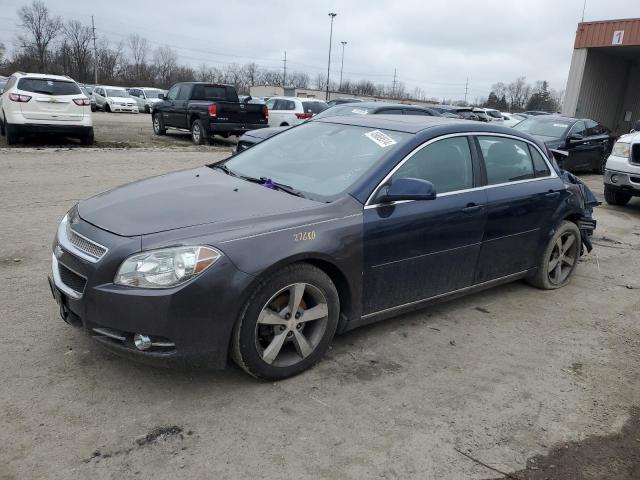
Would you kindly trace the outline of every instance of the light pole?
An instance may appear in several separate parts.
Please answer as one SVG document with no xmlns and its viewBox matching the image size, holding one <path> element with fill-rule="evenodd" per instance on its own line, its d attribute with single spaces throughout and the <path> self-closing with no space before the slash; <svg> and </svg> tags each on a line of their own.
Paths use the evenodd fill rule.
<svg viewBox="0 0 640 480">
<path fill-rule="evenodd" d="M 331 13 L 327 14 L 329 15 L 331 21 L 330 32 L 329 46 L 328 61 L 327 76 L 326 87 L 326 99 L 328 102 L 329 98 L 329 91 L 330 69 L 331 54 L 332 40 L 332 35 L 333 23 L 334 19 L 337 15 L 337 13 Z"/>
<path fill-rule="evenodd" d="M 342 47 L 342 52 L 341 69 L 340 76 L 339 89 L 337 90 L 341 91 L 342 81 L 343 76 L 344 56 L 345 47 L 347 43 L 346 41 L 341 41 Z"/>
</svg>

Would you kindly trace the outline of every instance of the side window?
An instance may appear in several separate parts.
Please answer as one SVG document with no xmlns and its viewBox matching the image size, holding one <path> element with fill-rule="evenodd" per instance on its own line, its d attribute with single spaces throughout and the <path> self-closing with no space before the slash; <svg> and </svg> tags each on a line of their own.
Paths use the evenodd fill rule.
<svg viewBox="0 0 640 480">
<path fill-rule="evenodd" d="M 425 110 L 413 109 L 405 109 L 404 112 L 405 115 L 413 115 L 428 116 L 432 116 L 432 115 L 429 111 Z"/>
<path fill-rule="evenodd" d="M 275 110 L 285 110 L 285 105 L 284 100 L 277 99 L 276 101 L 275 99 L 275 104 L 273 108 Z"/>
<path fill-rule="evenodd" d="M 416 178 L 431 181 L 437 194 L 473 188 L 473 171 L 471 154 L 467 137 L 455 137 L 441 140 L 424 147 L 407 160 L 392 176 L 392 180 L 399 178 Z"/>
<path fill-rule="evenodd" d="M 401 109 L 382 109 L 375 113 L 380 114 L 400 115 L 403 115 L 403 110 Z"/>
<path fill-rule="evenodd" d="M 527 145 L 525 142 L 503 137 L 479 136 L 478 138 L 484 159 L 486 168 L 488 184 L 492 185 L 533 178 L 535 177 L 532 159 Z"/>
<path fill-rule="evenodd" d="M 285 106 L 284 110 L 294 110 L 296 109 L 296 105 L 294 101 L 290 100 L 285 100 Z"/>
<path fill-rule="evenodd" d="M 167 95 L 167 99 L 172 101 L 176 99 L 178 92 L 180 86 L 179 85 L 175 85 L 177 86 L 173 86 L 168 92 Z"/>
<path fill-rule="evenodd" d="M 16 77 L 11 76 L 5 86 L 4 90 L 7 90 L 11 88 L 15 85 L 17 79 L 16 78 Z"/>
<path fill-rule="evenodd" d="M 176 100 L 188 100 L 191 90 L 191 86 L 189 85 L 181 85 L 178 93 L 177 96 Z"/>
<path fill-rule="evenodd" d="M 592 120 L 588 120 L 584 123 L 586 123 L 586 136 L 595 136 L 601 134 L 600 129 L 598 123 Z"/>
<path fill-rule="evenodd" d="M 571 128 L 567 136 L 575 135 L 586 136 L 586 129 L 585 125 L 583 121 L 579 121 Z"/>
<path fill-rule="evenodd" d="M 265 104 L 269 110 L 273 110 L 275 109 L 274 106 L 276 102 L 276 100 L 274 99 L 269 99 Z"/>
<path fill-rule="evenodd" d="M 530 153 L 532 158 L 536 177 L 545 177 L 550 175 L 550 171 L 547 165 L 542 156 L 537 149 L 530 145 L 528 145 Z"/>
</svg>

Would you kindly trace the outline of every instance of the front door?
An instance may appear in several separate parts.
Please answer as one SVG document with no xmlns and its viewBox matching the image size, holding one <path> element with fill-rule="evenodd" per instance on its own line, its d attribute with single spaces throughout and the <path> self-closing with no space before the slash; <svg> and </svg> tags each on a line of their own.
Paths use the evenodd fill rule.
<svg viewBox="0 0 640 480">
<path fill-rule="evenodd" d="M 486 196 L 484 189 L 472 190 L 477 184 L 479 167 L 472 155 L 468 137 L 457 136 L 429 142 L 422 148 L 411 154 L 391 176 L 390 183 L 399 178 L 421 178 L 433 183 L 437 196 L 432 200 L 397 202 L 393 204 L 376 204 L 375 197 L 364 210 L 364 285 L 363 302 L 365 315 L 440 295 L 472 285 L 484 229 Z"/>
<path fill-rule="evenodd" d="M 588 136 L 586 125 L 584 121 L 578 121 L 573 126 L 567 135 L 567 140 L 566 149 L 569 153 L 568 157 L 564 160 L 563 167 L 568 170 L 580 170 L 591 169 L 593 164 L 597 162 L 601 146 L 598 142 Z M 571 139 L 572 135 L 577 138 Z"/>
</svg>

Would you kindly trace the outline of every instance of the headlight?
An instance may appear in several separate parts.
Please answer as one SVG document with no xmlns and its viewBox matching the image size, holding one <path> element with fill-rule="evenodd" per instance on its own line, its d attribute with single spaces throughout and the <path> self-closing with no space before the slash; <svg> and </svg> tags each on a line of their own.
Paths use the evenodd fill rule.
<svg viewBox="0 0 640 480">
<path fill-rule="evenodd" d="M 630 156 L 630 143 L 622 142 L 616 142 L 612 150 L 612 155 L 618 157 L 629 158 Z"/>
<path fill-rule="evenodd" d="M 149 288 L 167 288 L 179 285 L 200 274 L 212 265 L 222 256 L 220 252 L 210 247 L 202 246 L 181 247 L 153 250 L 133 255 L 124 261 L 119 268 L 114 280 L 115 284 L 132 287 Z"/>
</svg>

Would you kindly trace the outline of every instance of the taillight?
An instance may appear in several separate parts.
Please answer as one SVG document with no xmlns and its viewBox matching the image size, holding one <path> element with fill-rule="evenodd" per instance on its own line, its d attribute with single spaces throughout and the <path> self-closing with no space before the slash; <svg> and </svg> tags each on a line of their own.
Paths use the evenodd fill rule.
<svg viewBox="0 0 640 480">
<path fill-rule="evenodd" d="M 308 119 L 312 118 L 313 114 L 311 113 L 297 113 L 295 114 L 298 119 Z"/>
<path fill-rule="evenodd" d="M 213 117 L 217 117 L 217 106 L 215 103 L 208 106 L 208 110 L 209 116 Z"/>
<path fill-rule="evenodd" d="M 87 98 L 81 98 L 79 99 L 73 99 L 73 100 L 76 105 L 83 106 L 89 106 L 90 104 L 90 100 Z"/>
<path fill-rule="evenodd" d="M 263 105 L 263 107 L 262 109 L 264 118 L 267 119 L 269 118 L 269 111 L 267 105 Z"/>
<path fill-rule="evenodd" d="M 9 96 L 10 100 L 16 102 L 20 102 L 24 103 L 29 102 L 32 97 L 30 96 L 12 93 Z"/>
</svg>

